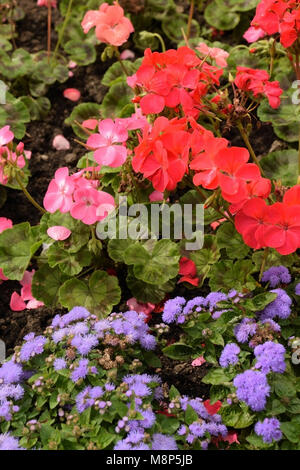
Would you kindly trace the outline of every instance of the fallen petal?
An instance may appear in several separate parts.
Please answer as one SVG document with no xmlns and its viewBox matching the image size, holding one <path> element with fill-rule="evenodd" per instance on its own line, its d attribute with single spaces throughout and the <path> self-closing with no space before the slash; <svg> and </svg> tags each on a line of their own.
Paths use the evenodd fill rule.
<svg viewBox="0 0 300 470">
<path fill-rule="evenodd" d="M 57 150 L 66 150 L 70 149 L 70 144 L 68 140 L 62 135 L 56 135 L 53 140 L 53 144 L 52 142 L 53 147 Z"/>
<path fill-rule="evenodd" d="M 65 89 L 63 93 L 64 97 L 70 100 L 75 102 L 79 100 L 81 96 L 81 94 L 79 90 L 74 88 L 67 88 L 69 89 Z"/>
<path fill-rule="evenodd" d="M 57 241 L 60 240 L 66 240 L 71 234 L 71 230 L 63 226 L 53 226 L 49 228 L 48 227 L 47 233 L 49 237 Z"/>
</svg>

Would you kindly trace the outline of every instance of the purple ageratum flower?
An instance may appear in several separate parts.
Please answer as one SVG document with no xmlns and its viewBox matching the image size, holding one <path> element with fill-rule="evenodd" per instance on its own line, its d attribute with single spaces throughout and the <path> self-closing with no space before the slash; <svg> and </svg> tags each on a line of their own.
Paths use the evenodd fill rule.
<svg viewBox="0 0 300 470">
<path fill-rule="evenodd" d="M 286 370 L 285 355 L 285 348 L 281 344 L 270 341 L 268 341 L 263 344 L 256 346 L 254 350 L 254 354 L 257 360 L 255 368 L 260 368 L 263 373 L 267 374 L 272 371 L 278 373 L 282 373 Z"/>
<path fill-rule="evenodd" d="M 238 363 L 238 354 L 240 353 L 240 349 L 239 346 L 234 343 L 228 343 L 224 348 L 221 354 L 219 361 L 221 367 L 225 368 L 229 366 L 230 365 L 234 365 Z"/>
<path fill-rule="evenodd" d="M 20 365 L 16 363 L 12 360 L 10 360 L 2 365 L 2 367 L 0 367 L 0 384 L 3 383 L 8 384 L 18 382 L 20 381 L 23 371 L 21 365 Z"/>
<path fill-rule="evenodd" d="M 166 435 L 159 433 L 157 433 L 152 435 L 152 450 L 177 450 L 178 448 L 175 440 L 172 436 Z"/>
<path fill-rule="evenodd" d="M 86 409 L 94 405 L 95 401 L 94 399 L 89 396 L 90 390 L 91 392 L 92 387 L 88 386 L 76 396 L 76 407 L 79 413 L 83 413 Z"/>
<path fill-rule="evenodd" d="M 154 350 L 156 346 L 156 340 L 154 336 L 150 334 L 146 334 L 146 335 L 140 338 L 140 343 L 143 348 L 147 350 Z"/>
<path fill-rule="evenodd" d="M 88 374 L 88 366 L 89 362 L 88 359 L 81 359 L 78 366 L 73 372 L 71 375 L 71 380 L 74 382 L 76 382 L 82 378 L 83 380 Z"/>
<path fill-rule="evenodd" d="M 275 332 L 280 332 L 281 330 L 281 328 L 279 324 L 273 320 L 269 318 L 267 319 L 262 321 L 261 323 L 268 326 Z"/>
<path fill-rule="evenodd" d="M 20 351 L 20 358 L 22 362 L 28 361 L 28 360 L 36 355 L 42 354 L 44 350 L 44 346 L 47 340 L 44 336 L 35 336 L 37 337 L 32 337 L 27 341 L 24 343 Z"/>
<path fill-rule="evenodd" d="M 249 339 L 249 335 L 251 337 L 256 333 L 257 325 L 254 319 L 250 318 L 243 318 L 243 320 L 239 324 L 235 326 L 234 331 L 235 336 L 238 342 L 242 343 L 246 343 Z"/>
<path fill-rule="evenodd" d="M 23 397 L 24 391 L 23 387 L 19 384 L 15 385 L 11 384 L 5 384 L 0 387 L 0 403 L 6 401 L 7 398 L 12 398 L 16 400 L 18 400 Z"/>
<path fill-rule="evenodd" d="M 233 383 L 237 390 L 236 393 L 239 400 L 243 401 L 254 411 L 260 411 L 264 409 L 266 404 L 266 399 L 270 393 L 270 388 L 265 374 L 261 372 L 257 371 L 250 370 L 246 370 L 246 371 L 236 376 Z"/>
<path fill-rule="evenodd" d="M 20 447 L 19 448 L 19 443 L 18 439 L 14 437 L 9 433 L 4 433 L 6 434 L 0 434 L 0 450 L 26 450 Z"/>
<path fill-rule="evenodd" d="M 295 288 L 295 293 L 296 295 L 300 295 L 300 283 L 298 283 Z"/>
<path fill-rule="evenodd" d="M 277 293 L 277 298 L 272 302 L 266 306 L 264 310 L 258 313 L 260 316 L 260 320 L 264 320 L 268 318 L 273 318 L 277 316 L 282 319 L 286 319 L 290 316 L 291 310 L 292 300 L 283 289 L 277 288 L 279 289 L 274 289 L 269 292 Z"/>
<path fill-rule="evenodd" d="M 273 440 L 275 441 L 279 441 L 282 437 L 282 433 L 280 429 L 280 422 L 275 418 L 265 418 L 264 421 L 258 421 L 255 426 L 255 433 L 260 436 L 261 436 L 264 442 L 270 444 Z"/>
<path fill-rule="evenodd" d="M 76 348 L 79 353 L 80 354 L 84 356 L 88 354 L 91 350 L 92 349 L 98 345 L 99 342 L 98 337 L 92 334 L 87 334 L 85 335 L 77 335 L 72 339 L 71 344 Z"/>
<path fill-rule="evenodd" d="M 66 361 L 62 358 L 56 358 L 53 364 L 54 368 L 56 371 L 61 370 L 66 368 Z"/>
<path fill-rule="evenodd" d="M 75 321 L 82 320 L 84 320 L 90 316 L 90 314 L 86 308 L 77 306 L 73 308 L 70 312 L 64 315 L 63 315 L 58 319 L 57 315 L 53 321 L 52 326 L 58 326 L 62 328 L 66 326 Z"/>
<path fill-rule="evenodd" d="M 169 300 L 165 303 L 162 318 L 163 322 L 169 324 L 175 322 L 177 323 L 177 319 L 182 315 L 182 309 L 186 302 L 186 300 L 182 297 L 179 297 L 179 296 Z"/>
<path fill-rule="evenodd" d="M 264 282 L 269 282 L 272 288 L 276 287 L 281 283 L 285 284 L 289 284 L 291 281 L 291 276 L 288 269 L 284 266 L 279 266 L 275 267 L 272 267 L 267 270 L 263 273 L 262 280 Z"/>
<path fill-rule="evenodd" d="M 188 301 L 186 305 L 183 309 L 182 313 L 184 314 L 182 315 L 188 315 L 192 313 L 194 311 L 199 313 L 202 309 L 202 307 L 206 305 L 206 300 L 204 297 L 198 296 Z"/>
</svg>

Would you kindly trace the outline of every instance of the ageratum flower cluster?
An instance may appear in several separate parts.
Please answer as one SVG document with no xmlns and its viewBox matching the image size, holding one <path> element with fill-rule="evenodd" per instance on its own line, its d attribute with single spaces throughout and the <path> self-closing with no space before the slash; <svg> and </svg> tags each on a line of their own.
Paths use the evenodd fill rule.
<svg viewBox="0 0 300 470">
<path fill-rule="evenodd" d="M 202 445 L 203 449 L 207 448 L 213 437 L 226 436 L 227 431 L 219 414 L 209 414 L 200 398 L 181 397 L 179 393 L 175 400 L 171 400 L 163 390 L 161 376 L 148 373 L 143 362 L 143 350 L 150 352 L 156 348 L 156 339 L 145 321 L 146 315 L 137 312 L 113 313 L 104 320 L 100 320 L 82 307 L 76 307 L 64 315 L 57 315 L 43 335 L 27 334 L 22 345 L 16 348 L 13 357 L 0 367 L 0 450 L 35 449 L 71 449 L 160 450 L 173 450 Z M 176 419 L 177 429 L 185 427 L 188 434 L 170 435 L 164 423 L 165 416 L 159 412 L 167 408 Z M 187 405 L 192 407 L 199 419 L 191 424 L 186 422 Z"/>
</svg>

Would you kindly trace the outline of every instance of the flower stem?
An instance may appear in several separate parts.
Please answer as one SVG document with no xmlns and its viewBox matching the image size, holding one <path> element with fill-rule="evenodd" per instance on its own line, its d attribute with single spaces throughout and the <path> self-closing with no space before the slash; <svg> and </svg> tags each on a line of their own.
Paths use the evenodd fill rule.
<svg viewBox="0 0 300 470">
<path fill-rule="evenodd" d="M 264 173 L 261 167 L 258 159 L 249 140 L 248 136 L 240 120 L 237 123 L 237 126 L 247 148 L 252 158 L 255 163 L 260 169 L 262 175 L 263 177 Z"/>
<path fill-rule="evenodd" d="M 187 30 L 186 37 L 188 41 L 190 37 L 192 21 L 194 12 L 195 0 L 191 0 L 190 8 L 189 13 L 188 21 L 187 26 Z"/>
<path fill-rule="evenodd" d="M 62 28 L 59 34 L 58 39 L 53 55 L 53 60 L 55 60 L 56 56 L 60 46 L 64 33 L 70 17 L 72 9 L 73 0 L 69 0 L 69 2 L 65 18 L 63 24 Z"/>
<path fill-rule="evenodd" d="M 51 0 L 48 0 L 48 22 L 47 41 L 47 50 L 48 64 L 50 63 L 51 45 L 51 29 L 52 15 L 52 11 Z"/>
<path fill-rule="evenodd" d="M 269 252 L 269 248 L 267 246 L 264 250 L 264 253 L 261 266 L 259 277 L 259 281 L 261 281 L 263 273 L 265 269 L 266 263 L 268 256 Z"/>
<path fill-rule="evenodd" d="M 15 177 L 21 189 L 26 197 L 38 210 L 44 214 L 45 212 L 46 214 L 46 210 L 37 203 L 33 197 L 32 197 L 23 184 L 23 183 L 17 172 L 15 176 Z"/>
<path fill-rule="evenodd" d="M 117 59 L 119 62 L 122 69 L 124 73 L 127 77 L 130 76 L 130 75 L 123 61 L 120 56 L 120 53 L 117 46 L 114 46 L 114 48 L 116 55 Z"/>
</svg>

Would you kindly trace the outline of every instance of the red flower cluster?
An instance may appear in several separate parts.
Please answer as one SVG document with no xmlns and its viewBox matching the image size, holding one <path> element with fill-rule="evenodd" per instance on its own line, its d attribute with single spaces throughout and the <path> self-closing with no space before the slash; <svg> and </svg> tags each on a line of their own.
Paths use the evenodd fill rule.
<svg viewBox="0 0 300 470">
<path fill-rule="evenodd" d="M 280 107 L 280 97 L 283 92 L 278 81 L 269 82 L 269 75 L 266 71 L 239 66 L 237 69 L 237 74 L 234 82 L 237 87 L 242 90 L 253 93 L 254 97 L 267 96 L 270 105 L 273 109 Z"/>
<path fill-rule="evenodd" d="M 244 36 L 249 42 L 253 42 L 265 35 L 271 35 L 276 33 L 280 33 L 280 40 L 282 45 L 287 48 L 292 46 L 300 35 L 300 4 L 299 0 L 262 0 L 257 7 L 255 16 L 251 23 L 251 27 L 247 31 Z"/>
<path fill-rule="evenodd" d="M 223 198 L 232 204 L 232 212 L 234 212 L 249 199 L 256 196 L 268 197 L 271 187 L 269 180 L 262 178 L 260 171 L 257 165 L 252 163 L 247 163 L 250 157 L 247 149 L 238 147 L 228 147 L 229 142 L 223 138 L 217 138 L 209 131 L 203 129 L 202 132 L 195 130 L 191 140 L 192 154 L 192 160 L 190 164 L 190 169 L 195 170 L 193 181 L 195 185 L 200 185 L 207 189 L 213 190 L 219 188 L 221 189 Z"/>
<path fill-rule="evenodd" d="M 281 255 L 287 255 L 296 251 L 300 246 L 300 185 L 296 185 L 287 191 L 284 196 L 282 203 L 278 202 L 272 205 L 268 205 L 263 199 L 257 199 L 246 202 L 235 218 L 235 227 L 242 236 L 247 245 L 255 249 L 266 247 L 275 248 Z"/>
<path fill-rule="evenodd" d="M 149 179 L 152 183 L 155 189 L 162 192 L 166 189 L 169 190 L 174 190 L 178 182 L 181 181 L 188 168 L 189 148 L 190 135 L 186 130 L 187 126 L 185 118 L 181 119 L 175 118 L 169 121 L 166 117 L 158 117 L 155 121 L 152 129 L 149 127 L 144 130 L 143 137 L 140 138 L 140 144 L 134 149 L 135 155 L 132 161 L 134 171 L 143 173 L 144 177 Z"/>
<path fill-rule="evenodd" d="M 154 52 L 153 54 L 149 48 L 145 50 L 144 58 L 141 66 L 135 74 L 128 78 L 128 85 L 143 93 L 140 104 L 143 114 L 157 114 L 163 111 L 165 107 L 176 109 L 180 104 L 186 116 L 198 116 L 201 105 L 201 97 L 205 95 L 212 84 L 219 85 L 219 79 L 223 72 L 223 69 L 209 64 L 198 57 L 195 51 L 187 47 L 181 47 L 176 50 L 172 49 L 162 53 Z"/>
</svg>

